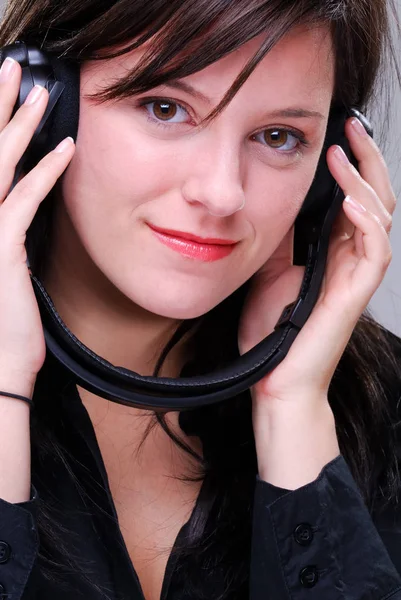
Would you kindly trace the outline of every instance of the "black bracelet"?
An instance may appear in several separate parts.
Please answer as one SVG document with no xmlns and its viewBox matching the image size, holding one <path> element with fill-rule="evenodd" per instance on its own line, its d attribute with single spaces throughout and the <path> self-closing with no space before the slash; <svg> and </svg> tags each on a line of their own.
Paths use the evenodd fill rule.
<svg viewBox="0 0 401 600">
<path fill-rule="evenodd" d="M 33 402 L 30 398 L 23 396 L 17 394 L 0 391 L 0 396 L 4 396 L 19 399 L 24 401 L 27 403 L 32 407 L 34 406 Z"/>
</svg>

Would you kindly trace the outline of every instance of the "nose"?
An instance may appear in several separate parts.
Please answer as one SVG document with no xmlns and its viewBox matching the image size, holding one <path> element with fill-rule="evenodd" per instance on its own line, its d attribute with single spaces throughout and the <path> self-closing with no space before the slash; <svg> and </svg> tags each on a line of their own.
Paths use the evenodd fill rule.
<svg viewBox="0 0 401 600">
<path fill-rule="evenodd" d="M 241 163 L 240 150 L 231 144 L 216 146 L 214 143 L 213 148 L 205 146 L 198 148 L 198 153 L 192 156 L 192 160 L 182 190 L 183 197 L 189 203 L 195 205 L 203 205 L 211 216 L 227 217 L 242 209 L 245 205 L 245 196 L 241 174 Z"/>
</svg>

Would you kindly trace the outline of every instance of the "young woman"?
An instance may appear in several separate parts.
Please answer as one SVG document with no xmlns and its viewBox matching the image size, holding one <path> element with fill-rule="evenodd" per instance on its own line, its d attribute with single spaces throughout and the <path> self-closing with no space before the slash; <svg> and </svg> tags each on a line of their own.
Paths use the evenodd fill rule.
<svg viewBox="0 0 401 600">
<path fill-rule="evenodd" d="M 363 313 L 391 261 L 389 235 L 395 200 L 384 161 L 376 145 L 355 117 L 346 122 L 346 135 L 359 165 L 359 175 L 338 145 L 328 148 L 328 169 L 347 197 L 333 232 L 324 284 L 316 307 L 282 363 L 245 394 L 206 408 L 184 413 L 142 410 L 112 403 L 83 389 L 46 351 L 41 322 L 26 263 L 25 235 L 35 254 L 33 270 L 40 275 L 66 325 L 88 347 L 111 363 L 145 375 L 179 376 L 207 373 L 251 348 L 272 331 L 283 307 L 297 296 L 303 269 L 292 264 L 293 225 L 317 169 L 332 105 L 367 108 L 390 40 L 386 0 L 286 0 L 133 0 L 101 1 L 9 0 L 0 30 L 1 47 L 21 39 L 80 66 L 80 116 L 76 145 L 68 139 L 21 178 L 8 195 L 15 169 L 45 111 L 49 93 L 37 87 L 13 117 L 21 79 L 21 65 L 5 60 L 0 75 L 0 271 L 3 284 L 0 294 L 0 592 L 11 600 L 52 599 L 275 600 L 397 600 L 401 599 L 401 536 L 398 465 L 399 341 Z M 39 217 L 46 222 L 46 237 L 33 228 Z M 35 401 L 31 413 L 27 402 L 6 395 L 16 394 Z"/>
</svg>

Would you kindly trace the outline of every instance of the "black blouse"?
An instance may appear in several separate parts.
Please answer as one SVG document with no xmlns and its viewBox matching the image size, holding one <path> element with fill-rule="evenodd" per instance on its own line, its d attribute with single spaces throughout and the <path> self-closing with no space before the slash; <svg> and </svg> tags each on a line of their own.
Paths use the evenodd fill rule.
<svg viewBox="0 0 401 600">
<path fill-rule="evenodd" d="M 12 504 L 0 499 L 0 597 L 9 600 L 61 600 L 81 598 L 88 600 L 144 600 L 140 584 L 120 530 L 105 468 L 92 424 L 74 383 L 67 377 L 58 381 L 58 397 L 54 396 L 54 407 L 60 414 L 58 435 L 65 450 L 63 456 L 50 460 L 39 455 L 33 460 L 32 495 L 30 502 Z M 315 481 L 295 491 L 281 490 L 256 477 L 251 530 L 251 551 L 244 550 L 243 560 L 249 565 L 249 584 L 246 591 L 229 596 L 233 600 L 401 600 L 401 507 L 390 506 L 376 515 L 369 514 L 344 459 L 340 456 L 327 465 Z M 160 600 L 194 600 L 192 581 L 200 582 L 201 592 L 197 597 L 212 600 L 224 599 L 225 575 L 216 569 L 212 575 L 192 561 L 189 569 L 178 569 L 174 549 L 186 538 L 194 513 L 180 530 L 167 563 Z M 57 538 L 67 552 L 89 574 L 88 581 L 71 566 L 57 564 L 58 558 L 38 534 L 39 503 L 44 500 L 52 507 L 53 514 L 57 515 Z M 54 570 L 61 575 L 53 579 L 45 574 L 38 556 L 39 551 L 53 561 Z M 203 485 L 196 503 L 202 501 Z"/>
</svg>

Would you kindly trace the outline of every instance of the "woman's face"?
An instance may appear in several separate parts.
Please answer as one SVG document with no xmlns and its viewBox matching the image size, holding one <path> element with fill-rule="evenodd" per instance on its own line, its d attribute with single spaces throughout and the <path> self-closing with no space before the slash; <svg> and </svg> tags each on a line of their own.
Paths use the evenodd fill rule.
<svg viewBox="0 0 401 600">
<path fill-rule="evenodd" d="M 82 68 L 80 121 L 75 154 L 62 182 L 62 194 L 69 221 L 82 243 L 82 252 L 88 255 L 98 276 L 99 272 L 131 301 L 155 314 L 176 319 L 193 318 L 207 312 L 231 294 L 264 265 L 291 227 L 312 181 L 323 142 L 333 88 L 334 68 L 330 36 L 324 27 L 311 29 L 299 28 L 282 40 L 263 60 L 223 112 L 204 129 L 196 125 L 216 106 L 263 39 L 257 37 L 237 51 L 197 73 L 130 99 L 99 105 L 87 97 L 126 73 L 140 57 L 140 51 L 106 61 L 85 63 Z M 194 244 L 157 235 L 153 228 L 191 234 L 198 237 L 236 242 L 230 246 Z M 73 258 L 78 264 L 76 247 Z M 86 273 L 88 286 L 91 275 Z"/>
</svg>

